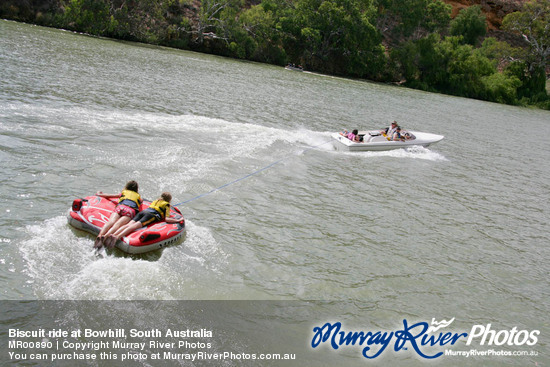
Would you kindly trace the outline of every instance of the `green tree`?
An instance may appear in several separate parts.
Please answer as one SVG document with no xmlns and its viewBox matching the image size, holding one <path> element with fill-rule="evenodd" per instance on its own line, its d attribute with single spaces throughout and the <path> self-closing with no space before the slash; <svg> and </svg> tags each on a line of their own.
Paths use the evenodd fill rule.
<svg viewBox="0 0 550 367">
<path fill-rule="evenodd" d="M 190 30 L 187 31 L 193 35 L 193 43 L 197 46 L 202 46 L 206 39 L 223 40 L 228 44 L 231 40 L 231 28 L 235 26 L 235 19 L 236 15 L 243 5 L 243 0 L 203 0 L 201 4 L 196 21 L 190 23 Z"/>
<path fill-rule="evenodd" d="M 451 16 L 452 6 L 441 1 L 437 0 L 438 1 L 430 1 L 427 5 L 426 10 L 426 17 L 421 24 L 427 31 L 432 32 L 440 31 L 446 29 L 449 25 L 451 20 Z"/>
<path fill-rule="evenodd" d="M 239 22 L 243 30 L 248 34 L 254 45 L 254 51 L 251 57 L 252 59 L 265 62 L 274 63 L 282 65 L 286 62 L 286 54 L 282 46 L 281 32 L 276 28 L 276 18 L 273 12 L 268 5 L 267 9 L 262 5 L 256 5 L 245 11 L 239 17 Z"/>
<path fill-rule="evenodd" d="M 449 79 L 448 92 L 452 94 L 481 99 L 485 99 L 486 95 L 482 81 L 483 77 L 489 76 L 497 72 L 495 63 L 490 60 L 477 50 L 470 45 L 463 45 L 459 43 L 461 39 L 449 37 L 441 44 L 443 48 L 448 44 L 451 55 L 448 67 L 450 77 Z"/>
<path fill-rule="evenodd" d="M 438 46 L 440 39 L 439 34 L 434 33 L 420 39 L 409 41 L 394 49 L 391 53 L 392 58 L 398 66 L 398 68 L 405 79 L 406 85 L 413 88 L 432 91 L 440 91 L 447 83 L 448 78 L 447 71 L 448 60 L 446 55 L 440 53 L 440 49 Z"/>
<path fill-rule="evenodd" d="M 530 47 L 530 53 L 523 60 L 527 72 L 532 80 L 528 81 L 524 80 L 524 86 L 526 81 L 530 86 L 531 93 L 536 94 L 546 94 L 545 86 L 547 77 L 546 72 L 550 56 L 550 0 L 534 0 L 524 4 L 523 10 L 509 14 L 503 19 L 503 29 L 521 34 Z M 522 75 L 521 71 L 515 70 L 516 75 Z M 516 64 L 512 68 L 517 69 L 520 64 Z"/>
<path fill-rule="evenodd" d="M 378 28 L 385 32 L 393 33 L 394 37 L 399 39 L 404 38 L 407 40 L 416 40 L 424 37 L 433 32 L 440 32 L 447 28 L 451 19 L 452 6 L 440 0 L 378 0 L 379 7 Z"/>
<path fill-rule="evenodd" d="M 546 79 L 544 71 L 540 68 L 535 69 L 533 74 L 527 72 L 528 66 L 526 62 L 521 60 L 517 60 L 509 64 L 506 69 L 506 73 L 511 76 L 516 77 L 521 83 L 517 90 L 518 98 L 526 102 L 534 102 L 532 103 L 542 102 L 548 99 L 546 90 L 545 90 Z"/>
<path fill-rule="evenodd" d="M 482 76 L 481 81 L 483 85 L 483 99 L 500 103 L 512 104 L 516 104 L 518 100 L 517 90 L 521 85 L 521 81 L 516 77 L 512 75 L 503 73 L 494 73 L 483 77 Z"/>
<path fill-rule="evenodd" d="M 142 42 L 156 44 L 162 43 L 166 39 L 166 35 L 169 28 L 165 16 L 168 4 L 166 1 L 148 0 L 127 0 L 121 2 L 120 7 L 115 7 L 114 14 L 126 28 L 128 33 L 127 37 Z"/>
<path fill-rule="evenodd" d="M 492 60 L 497 60 L 500 65 L 507 64 L 516 59 L 523 56 L 525 52 L 520 48 L 515 48 L 506 42 L 502 42 L 493 37 L 488 37 L 484 39 L 484 40 L 479 49 L 482 54 Z"/>
<path fill-rule="evenodd" d="M 70 0 L 65 7 L 65 11 L 63 17 L 65 26 L 71 29 L 95 35 L 111 35 L 118 25 L 116 20 L 110 15 L 110 3 L 106 0 Z"/>
<path fill-rule="evenodd" d="M 471 6 L 460 11 L 456 18 L 451 21 L 450 26 L 450 34 L 454 36 L 462 36 L 465 43 L 472 45 L 476 45 L 479 39 L 485 35 L 487 31 L 485 15 L 481 13 L 481 8 L 478 4 L 474 6 Z"/>
<path fill-rule="evenodd" d="M 507 103 L 517 103 L 517 89 L 521 84 L 518 78 L 510 73 L 502 74 L 497 71 L 497 60 L 487 57 L 487 50 L 475 49 L 472 45 L 464 44 L 462 36 L 450 36 L 441 40 L 439 35 L 433 33 L 427 37 L 414 41 L 410 41 L 392 51 L 392 58 L 399 67 L 402 74 L 406 79 L 406 85 L 416 88 L 467 97 Z"/>
<path fill-rule="evenodd" d="M 379 33 L 371 21 L 375 12 L 371 0 L 299 0 L 296 5 L 293 32 L 298 46 L 303 50 L 299 58 L 306 65 L 314 69 L 332 73 L 375 78 L 379 76 L 385 63 L 384 52 Z"/>
</svg>

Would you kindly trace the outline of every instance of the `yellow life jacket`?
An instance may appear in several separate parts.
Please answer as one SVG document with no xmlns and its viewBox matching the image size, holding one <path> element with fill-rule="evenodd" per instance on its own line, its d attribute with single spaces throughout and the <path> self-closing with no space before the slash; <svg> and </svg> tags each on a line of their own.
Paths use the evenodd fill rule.
<svg viewBox="0 0 550 367">
<path fill-rule="evenodd" d="M 150 204 L 149 208 L 153 209 L 161 215 L 162 219 L 166 219 L 165 218 L 170 216 L 170 204 L 162 199 L 159 199 L 154 201 Z"/>
<path fill-rule="evenodd" d="M 134 191 L 128 190 L 123 190 L 119 199 L 119 204 L 121 203 L 129 206 L 139 210 L 141 198 L 140 194 Z"/>
</svg>

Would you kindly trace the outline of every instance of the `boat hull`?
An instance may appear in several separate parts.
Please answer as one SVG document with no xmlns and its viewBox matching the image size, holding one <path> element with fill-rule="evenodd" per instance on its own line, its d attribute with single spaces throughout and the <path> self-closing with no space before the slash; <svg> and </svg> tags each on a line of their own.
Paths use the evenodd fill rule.
<svg viewBox="0 0 550 367">
<path fill-rule="evenodd" d="M 369 135 L 377 133 L 373 132 L 359 132 L 358 136 L 363 136 L 366 142 L 354 142 L 339 133 L 333 133 L 332 136 L 335 142 L 335 149 L 347 151 L 384 151 L 397 149 L 401 149 L 413 146 L 421 146 L 426 147 L 436 143 L 442 140 L 445 136 L 434 134 L 414 131 L 410 131 L 415 137 L 415 139 L 402 141 L 390 141 L 385 137 L 381 135 Z"/>
<path fill-rule="evenodd" d="M 122 251 L 131 254 L 137 254 L 157 250 L 178 242 L 184 234 L 185 230 L 185 222 L 183 219 L 178 223 L 174 223 L 158 222 L 135 231 L 116 242 L 115 246 Z M 89 196 L 83 199 L 78 199 L 73 202 L 73 207 L 69 210 L 68 217 L 68 223 L 75 228 L 97 235 L 105 224 L 109 219 L 114 210 L 118 200 L 114 199 L 108 199 L 97 196 Z M 180 216 L 181 214 L 176 207 L 171 207 L 171 216 Z M 148 207 L 150 202 L 145 200 L 139 210 L 143 210 Z"/>
<path fill-rule="evenodd" d="M 302 72 L 304 71 L 303 68 L 298 67 L 294 66 L 286 66 L 285 69 L 288 70 Z"/>
</svg>

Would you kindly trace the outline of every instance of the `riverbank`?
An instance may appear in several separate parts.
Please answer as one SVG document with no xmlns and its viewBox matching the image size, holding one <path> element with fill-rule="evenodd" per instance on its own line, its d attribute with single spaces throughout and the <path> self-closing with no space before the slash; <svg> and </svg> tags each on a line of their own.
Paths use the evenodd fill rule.
<svg viewBox="0 0 550 367">
<path fill-rule="evenodd" d="M 397 83 L 410 88 L 502 103 L 520 105 L 536 104 L 542 108 L 550 108 L 550 101 L 541 79 L 544 73 L 526 73 L 530 66 L 518 57 L 521 53 L 506 43 L 493 38 L 484 39 L 486 33 L 479 31 L 468 44 L 464 37 L 472 32 L 467 28 L 456 34 L 456 23 L 464 21 L 461 13 L 477 7 L 465 7 L 451 20 L 452 7 L 437 0 L 427 0 L 441 6 L 440 13 L 415 15 L 397 6 L 386 8 L 381 5 L 363 9 L 361 3 L 352 1 L 346 11 L 338 0 L 330 2 L 335 8 L 322 19 L 314 18 L 309 6 L 322 6 L 314 0 L 296 0 L 292 2 L 247 3 L 243 5 L 227 0 L 217 9 L 201 8 L 201 1 L 141 3 L 129 8 L 125 2 L 76 0 L 66 4 L 60 0 L 53 0 L 47 3 L 31 1 L 24 6 L 16 0 L 7 0 L 0 8 L 0 17 L 105 37 L 165 46 L 283 66 L 289 63 L 301 65 L 307 70 L 330 75 L 357 78 L 387 83 Z M 485 16 L 481 7 L 470 14 L 487 29 Z M 507 39 L 501 30 L 488 30 L 501 39 Z M 415 6 L 421 7 L 423 0 L 415 0 Z"/>
</svg>

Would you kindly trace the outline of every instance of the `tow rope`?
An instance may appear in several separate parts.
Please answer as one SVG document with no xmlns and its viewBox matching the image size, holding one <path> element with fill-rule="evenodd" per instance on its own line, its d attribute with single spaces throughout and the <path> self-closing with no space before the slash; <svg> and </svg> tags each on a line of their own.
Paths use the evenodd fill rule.
<svg viewBox="0 0 550 367">
<path fill-rule="evenodd" d="M 280 159 L 269 164 L 255 171 L 237 179 L 213 189 L 208 192 L 199 195 L 190 199 L 180 202 L 172 206 L 179 206 L 209 195 L 213 193 L 223 189 L 236 183 L 244 180 L 259 173 L 268 169 L 289 158 L 293 157 L 299 154 L 303 154 L 310 150 L 317 148 L 328 143 L 332 142 L 332 140 L 325 142 L 315 146 L 310 147 L 304 150 L 296 152 L 295 153 Z"/>
</svg>

